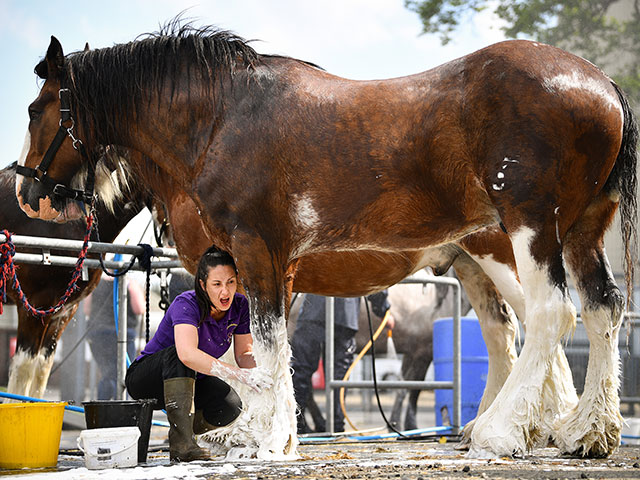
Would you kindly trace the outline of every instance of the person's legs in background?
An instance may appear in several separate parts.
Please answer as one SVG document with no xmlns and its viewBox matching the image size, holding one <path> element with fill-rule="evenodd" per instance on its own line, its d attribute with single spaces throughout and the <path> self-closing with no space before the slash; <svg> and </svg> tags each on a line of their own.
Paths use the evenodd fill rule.
<svg viewBox="0 0 640 480">
<path fill-rule="evenodd" d="M 356 344 L 355 336 L 357 332 L 353 329 L 336 325 L 334 328 L 335 337 L 334 338 L 334 377 L 337 380 L 342 380 L 354 359 Z M 334 431 L 339 432 L 344 431 L 344 415 L 341 409 L 339 395 L 340 389 L 335 389 L 334 394 Z"/>
<path fill-rule="evenodd" d="M 324 342 L 324 324 L 313 321 L 299 321 L 296 326 L 294 333 L 291 340 L 292 356 L 292 367 L 293 373 L 292 378 L 293 382 L 295 399 L 299 410 L 297 418 L 298 422 L 298 434 L 312 432 L 305 419 L 305 412 L 308 398 L 312 393 L 311 377 L 318 367 L 319 360 L 322 353 L 322 346 Z"/>
</svg>

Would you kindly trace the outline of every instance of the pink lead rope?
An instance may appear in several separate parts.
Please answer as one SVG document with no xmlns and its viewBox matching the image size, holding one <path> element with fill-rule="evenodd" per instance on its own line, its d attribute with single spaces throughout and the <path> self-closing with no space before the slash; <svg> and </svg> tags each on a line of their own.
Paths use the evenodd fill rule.
<svg viewBox="0 0 640 480">
<path fill-rule="evenodd" d="M 0 314 L 3 314 L 3 304 L 6 303 L 6 293 L 7 281 L 13 279 L 13 287 L 18 293 L 20 299 L 25 309 L 34 316 L 38 317 L 43 321 L 44 316 L 51 315 L 59 311 L 65 304 L 73 292 L 78 288 L 77 283 L 80 278 L 84 262 L 87 252 L 94 220 L 93 212 L 86 216 L 87 227 L 82 248 L 77 261 L 76 266 L 66 290 L 56 305 L 45 309 L 37 309 L 30 304 L 20 285 L 17 275 L 16 266 L 13 260 L 15 253 L 15 247 L 11 239 L 12 234 L 5 229 L 1 231 L 6 237 L 6 242 L 0 245 Z"/>
</svg>

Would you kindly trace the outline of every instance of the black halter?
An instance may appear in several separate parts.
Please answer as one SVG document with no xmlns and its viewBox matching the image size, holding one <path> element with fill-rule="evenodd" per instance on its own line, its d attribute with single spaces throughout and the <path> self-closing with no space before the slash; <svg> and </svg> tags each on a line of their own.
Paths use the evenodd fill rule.
<svg viewBox="0 0 640 480">
<path fill-rule="evenodd" d="M 95 181 L 95 165 L 90 160 L 82 141 L 74 137 L 73 130 L 75 123 L 71 115 L 70 102 L 70 90 L 62 87 L 59 91 L 60 105 L 60 117 L 59 128 L 55 136 L 45 154 L 40 164 L 34 168 L 17 165 L 17 173 L 40 182 L 49 187 L 56 195 L 74 200 L 82 201 L 87 204 L 91 204 L 93 200 L 93 193 Z M 88 172 L 86 184 L 84 190 L 73 189 L 57 181 L 46 173 L 60 147 L 67 136 L 71 138 L 74 147 L 88 164 Z M 63 126 L 69 122 L 71 123 L 69 127 Z"/>
</svg>

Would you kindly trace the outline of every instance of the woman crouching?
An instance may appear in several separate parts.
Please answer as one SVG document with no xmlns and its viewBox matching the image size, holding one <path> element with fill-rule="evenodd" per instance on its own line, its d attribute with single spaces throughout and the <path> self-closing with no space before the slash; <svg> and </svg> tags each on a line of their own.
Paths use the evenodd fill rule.
<svg viewBox="0 0 640 480">
<path fill-rule="evenodd" d="M 242 405 L 239 397 L 226 381 L 237 380 L 259 392 L 273 383 L 271 377 L 256 366 L 252 351 L 253 341 L 250 331 L 249 308 L 246 297 L 237 292 L 237 270 L 232 257 L 226 252 L 211 246 L 201 257 L 195 279 L 195 290 L 189 290 L 177 296 L 168 309 L 155 334 L 127 371 L 125 382 L 130 396 L 135 399 L 154 398 L 158 401 L 155 408 L 166 408 L 169 425 L 170 460 L 183 462 L 210 459 L 210 453 L 198 446 L 194 436 L 230 424 L 240 415 Z M 233 339 L 236 367 L 218 360 L 229 348 Z"/>
</svg>

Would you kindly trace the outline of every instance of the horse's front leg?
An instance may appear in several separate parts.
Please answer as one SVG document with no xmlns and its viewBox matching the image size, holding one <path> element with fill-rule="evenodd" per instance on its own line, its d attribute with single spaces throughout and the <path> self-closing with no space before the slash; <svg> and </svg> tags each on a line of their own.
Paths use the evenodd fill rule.
<svg viewBox="0 0 640 480">
<path fill-rule="evenodd" d="M 10 363 L 7 391 L 14 394 L 39 398 L 43 397 L 53 365 L 56 345 L 66 325 L 73 316 L 77 308 L 77 304 L 70 308 L 66 308 L 52 316 L 45 317 L 44 321 L 30 315 L 24 308 L 18 307 L 19 321 L 16 352 Z"/>
<path fill-rule="evenodd" d="M 250 305 L 251 329 L 253 340 L 253 354 L 259 368 L 265 369 L 272 374 L 274 382 L 272 387 L 250 397 L 246 403 L 250 416 L 249 429 L 256 442 L 257 457 L 265 459 L 292 458 L 296 456 L 297 439 L 296 430 L 296 406 L 290 368 L 291 349 L 288 342 L 286 324 L 286 300 L 291 296 L 286 287 L 292 285 L 287 279 L 294 266 L 288 267 L 286 260 L 278 258 L 278 253 L 270 251 L 261 238 L 247 234 L 235 234 L 232 246 L 233 252 Z"/>
<path fill-rule="evenodd" d="M 485 389 L 478 410 L 476 418 L 485 412 L 493 402 L 511 372 L 517 357 L 515 345 L 517 326 L 517 320 L 511 308 L 506 303 L 491 279 L 469 255 L 461 254 L 456 259 L 453 265 L 460 281 L 478 317 L 488 353 L 488 370 Z M 468 449 L 476 419 L 473 419 L 464 426 L 461 442 L 455 448 L 461 450 Z"/>
</svg>

